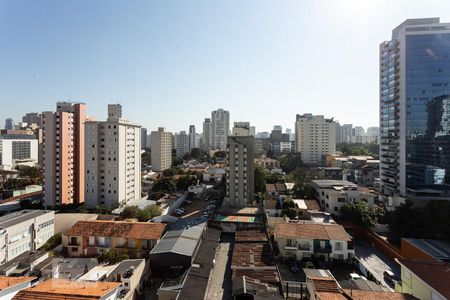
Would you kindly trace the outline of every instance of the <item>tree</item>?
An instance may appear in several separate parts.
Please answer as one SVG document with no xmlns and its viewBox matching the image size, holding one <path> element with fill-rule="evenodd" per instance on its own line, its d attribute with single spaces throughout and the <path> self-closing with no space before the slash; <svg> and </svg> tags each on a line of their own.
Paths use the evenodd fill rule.
<svg viewBox="0 0 450 300">
<path fill-rule="evenodd" d="M 340 216 L 342 220 L 346 221 L 350 221 L 360 225 L 365 228 L 371 227 L 375 224 L 373 216 L 369 210 L 365 202 L 360 201 L 358 202 L 348 202 L 343 205 L 340 210 Z"/>
<path fill-rule="evenodd" d="M 42 168 L 38 166 L 33 166 L 35 167 L 29 166 L 17 166 L 16 168 L 18 171 L 18 175 L 20 178 L 24 178 L 28 180 L 30 185 L 31 184 L 35 184 L 40 185 L 42 182 Z"/>
<path fill-rule="evenodd" d="M 190 153 L 191 157 L 195 159 L 200 159 L 202 155 L 202 153 L 200 149 L 198 148 L 193 148 Z"/>
<path fill-rule="evenodd" d="M 184 175 L 186 176 L 181 176 L 177 179 L 176 184 L 176 186 L 177 190 L 182 191 L 180 190 L 184 191 L 188 189 L 188 187 L 196 183 L 197 180 L 196 180 L 195 176 L 189 175 Z"/>
<path fill-rule="evenodd" d="M 172 166 L 174 166 L 175 167 L 180 165 L 183 164 L 183 159 L 179 157 L 174 157 L 172 164 Z"/>
<path fill-rule="evenodd" d="M 146 151 L 142 153 L 141 158 L 142 164 L 147 165 L 151 165 L 151 151 L 149 150 L 144 150 Z"/>
<path fill-rule="evenodd" d="M 103 252 L 98 256 L 98 261 L 101 263 L 115 264 L 121 262 L 121 261 L 129 259 L 129 256 L 126 250 L 122 249 L 111 249 L 111 250 Z"/>
<path fill-rule="evenodd" d="M 142 222 L 146 222 L 154 217 L 161 215 L 162 211 L 160 207 L 157 205 L 150 205 L 141 210 L 138 206 L 129 206 L 125 207 L 120 216 L 125 219 L 134 218 L 138 219 L 138 221 Z"/>
<path fill-rule="evenodd" d="M 226 155 L 226 151 L 218 151 L 214 153 L 213 158 L 218 159 L 225 159 L 227 154 Z"/>
<path fill-rule="evenodd" d="M 58 233 L 49 238 L 45 244 L 40 248 L 40 250 L 45 251 L 49 251 L 53 249 L 62 243 L 62 234 L 60 233 Z"/>
<path fill-rule="evenodd" d="M 175 170 L 173 168 L 169 168 L 169 169 L 164 170 L 162 173 L 164 177 L 174 177 L 175 173 Z"/>
<path fill-rule="evenodd" d="M 255 165 L 254 168 L 254 185 L 255 191 L 256 193 L 263 192 L 265 187 L 266 181 L 266 176 L 265 174 L 266 172 L 263 167 L 259 166 L 260 165 Z"/>
<path fill-rule="evenodd" d="M 172 178 L 167 177 L 163 177 L 154 183 L 151 190 L 154 192 L 160 192 L 171 193 L 176 191 L 176 187 L 174 182 Z"/>
<path fill-rule="evenodd" d="M 285 154 L 280 157 L 280 166 L 282 170 L 286 173 L 288 173 L 296 169 L 304 166 L 303 162 L 301 158 L 301 154 L 299 153 L 288 153 L 290 154 Z"/>
</svg>

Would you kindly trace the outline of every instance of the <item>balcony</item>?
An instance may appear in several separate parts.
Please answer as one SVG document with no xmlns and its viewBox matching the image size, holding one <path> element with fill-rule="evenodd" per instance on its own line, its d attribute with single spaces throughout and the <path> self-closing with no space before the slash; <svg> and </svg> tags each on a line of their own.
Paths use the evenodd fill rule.
<svg viewBox="0 0 450 300">
<path fill-rule="evenodd" d="M 332 253 L 332 249 L 331 245 L 327 245 L 329 246 L 321 247 L 315 247 L 314 250 L 315 253 Z"/>
</svg>

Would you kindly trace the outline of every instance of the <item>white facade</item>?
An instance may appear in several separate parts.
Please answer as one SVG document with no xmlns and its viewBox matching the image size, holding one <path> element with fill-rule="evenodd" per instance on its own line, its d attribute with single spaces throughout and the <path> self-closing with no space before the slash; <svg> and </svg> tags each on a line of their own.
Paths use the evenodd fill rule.
<svg viewBox="0 0 450 300">
<path fill-rule="evenodd" d="M 300 152 L 302 160 L 305 164 L 320 164 L 324 156 L 328 154 L 333 155 L 335 154 L 336 142 L 335 133 L 336 127 L 335 122 L 331 119 L 326 119 L 321 115 L 314 116 L 311 114 L 305 114 L 301 115 L 297 115 L 295 127 L 296 135 L 296 152 Z"/>
<path fill-rule="evenodd" d="M 211 112 L 211 147 L 214 149 L 218 149 L 222 151 L 226 151 L 227 139 L 229 134 L 230 122 L 230 113 L 222 109 L 220 109 Z"/>
<path fill-rule="evenodd" d="M 17 166 L 22 165 L 33 166 L 37 164 L 38 160 L 38 141 L 34 135 L 12 134 L 4 134 L 0 136 L 0 169 L 7 170 L 13 170 Z"/>
<path fill-rule="evenodd" d="M 167 131 L 163 127 L 159 127 L 157 131 L 152 131 L 151 136 L 151 144 L 152 146 L 151 151 L 152 171 L 164 171 L 172 166 L 172 133 Z"/>
<path fill-rule="evenodd" d="M 189 152 L 189 138 L 190 138 L 186 133 L 185 131 L 180 131 L 180 133 L 175 133 L 174 136 L 174 147 L 176 151 L 176 157 L 182 158 L 183 156 Z"/>
<path fill-rule="evenodd" d="M 196 132 L 195 127 L 194 125 L 190 125 L 189 128 L 189 150 L 190 152 L 193 148 L 197 148 L 196 137 Z"/>
<path fill-rule="evenodd" d="M 141 145 L 141 129 L 140 125 L 133 124 L 121 117 L 121 105 L 108 105 L 108 117 L 107 121 L 86 121 L 85 148 L 85 199 L 87 207 L 94 208 L 98 205 L 114 206 L 141 198 L 141 155 L 140 151 Z"/>
<path fill-rule="evenodd" d="M 32 251 L 36 250 L 45 244 L 48 239 L 54 235 L 54 211 L 44 210 L 21 210 L 23 211 L 14 212 L 4 216 L 0 217 L 0 265 L 5 263 L 13 259 L 26 251 Z"/>
</svg>

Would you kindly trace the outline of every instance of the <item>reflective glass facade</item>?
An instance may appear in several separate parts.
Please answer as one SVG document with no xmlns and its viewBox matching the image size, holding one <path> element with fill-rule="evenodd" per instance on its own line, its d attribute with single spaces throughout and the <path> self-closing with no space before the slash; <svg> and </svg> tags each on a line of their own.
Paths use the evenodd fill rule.
<svg viewBox="0 0 450 300">
<path fill-rule="evenodd" d="M 406 112 L 406 185 L 413 188 L 432 187 L 446 183 L 450 183 L 450 83 L 450 33 L 443 34 L 407 35 L 406 40 L 405 86 Z"/>
</svg>

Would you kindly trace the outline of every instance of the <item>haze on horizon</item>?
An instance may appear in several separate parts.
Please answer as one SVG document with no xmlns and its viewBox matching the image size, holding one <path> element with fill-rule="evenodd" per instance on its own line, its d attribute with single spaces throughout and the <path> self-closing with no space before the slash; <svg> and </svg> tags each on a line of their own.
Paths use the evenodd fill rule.
<svg viewBox="0 0 450 300">
<path fill-rule="evenodd" d="M 379 91 L 378 78 L 379 74 L 378 47 L 382 41 L 390 39 L 392 29 L 408 18 L 440 17 L 442 22 L 450 22 L 450 2 L 443 0 L 422 1 L 354 0 L 332 1 L 185 1 L 34 1 L 0 0 L 0 128 L 8 116 L 18 122 L 25 113 L 54 110 L 57 101 L 86 102 L 88 114 L 99 120 L 106 120 L 106 104 L 119 102 L 123 105 L 125 117 L 146 127 L 150 131 L 162 126 L 174 131 L 187 130 L 190 124 L 196 125 L 198 133 L 202 131 L 201 122 L 214 110 L 221 107 L 230 111 L 232 121 L 249 121 L 259 131 L 270 131 L 273 125 L 294 129 L 295 114 L 312 113 L 333 117 L 342 124 L 349 123 L 365 127 L 378 126 Z"/>
</svg>

